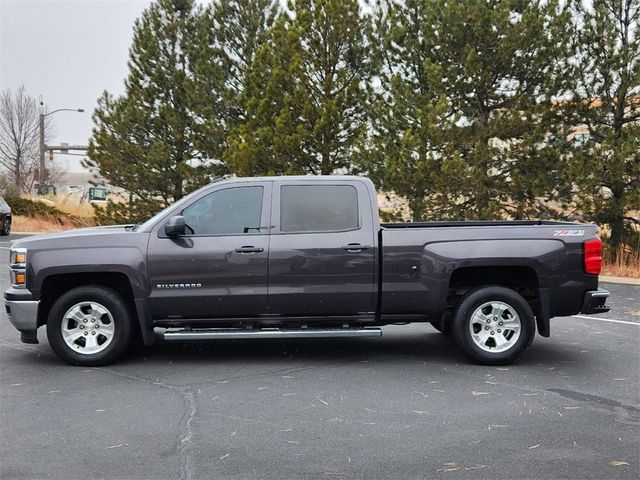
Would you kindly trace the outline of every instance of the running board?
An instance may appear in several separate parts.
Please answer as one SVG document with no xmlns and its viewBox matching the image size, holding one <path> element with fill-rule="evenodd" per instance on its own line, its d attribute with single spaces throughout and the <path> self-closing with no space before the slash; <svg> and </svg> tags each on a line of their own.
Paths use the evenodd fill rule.
<svg viewBox="0 0 640 480">
<path fill-rule="evenodd" d="M 168 331 L 163 334 L 164 340 L 178 341 L 187 340 L 235 339 L 255 339 L 259 338 L 263 339 L 312 338 L 332 338 L 371 337 L 379 337 L 383 334 L 380 328 L 375 328 L 353 329 L 349 328 L 335 329 L 328 329 L 309 328 L 305 329 L 269 329 L 251 330 L 229 329 L 210 329 L 190 330 Z"/>
</svg>

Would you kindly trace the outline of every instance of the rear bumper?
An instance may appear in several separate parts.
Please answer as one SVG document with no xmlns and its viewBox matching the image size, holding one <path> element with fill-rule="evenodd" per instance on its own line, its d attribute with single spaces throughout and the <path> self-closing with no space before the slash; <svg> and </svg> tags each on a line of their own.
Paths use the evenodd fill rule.
<svg viewBox="0 0 640 480">
<path fill-rule="evenodd" d="M 589 314 L 593 314 L 609 312 L 610 308 L 606 303 L 610 293 L 606 290 L 594 290 L 586 292 L 584 298 L 582 306 L 580 313 Z"/>
</svg>

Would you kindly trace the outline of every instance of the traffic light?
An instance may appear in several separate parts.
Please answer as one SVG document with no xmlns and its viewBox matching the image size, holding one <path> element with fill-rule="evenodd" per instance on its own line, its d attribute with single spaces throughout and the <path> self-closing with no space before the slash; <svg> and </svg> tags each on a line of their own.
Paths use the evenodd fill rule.
<svg viewBox="0 0 640 480">
<path fill-rule="evenodd" d="M 49 160 L 52 161 L 54 160 L 54 154 L 53 150 L 49 150 Z"/>
</svg>

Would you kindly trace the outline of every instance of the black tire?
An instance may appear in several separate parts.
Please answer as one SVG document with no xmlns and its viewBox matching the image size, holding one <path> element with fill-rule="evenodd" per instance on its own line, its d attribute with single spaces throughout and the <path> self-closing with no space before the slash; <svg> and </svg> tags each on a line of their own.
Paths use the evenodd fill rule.
<svg viewBox="0 0 640 480">
<path fill-rule="evenodd" d="M 11 218 L 6 217 L 8 218 L 5 218 L 0 229 L 0 235 L 9 235 L 11 231 Z"/>
<path fill-rule="evenodd" d="M 66 362 L 73 365 L 86 366 L 100 366 L 109 364 L 117 360 L 130 346 L 134 332 L 133 323 L 133 317 L 127 305 L 118 293 L 106 287 L 94 286 L 87 286 L 72 289 L 61 296 L 54 304 L 49 313 L 46 327 L 49 344 L 55 353 Z M 102 310 L 96 310 L 95 317 L 100 316 L 98 325 L 103 324 L 103 330 L 91 331 L 91 323 L 84 323 L 89 327 L 83 335 L 98 333 L 96 340 L 106 338 L 103 334 L 106 328 L 111 328 L 113 332 L 109 341 L 105 340 L 107 346 L 97 345 L 103 349 L 95 353 L 81 352 L 85 347 L 80 336 L 74 344 L 75 349 L 68 345 L 63 337 L 62 330 L 63 321 L 67 322 L 65 326 L 69 326 L 70 316 L 64 317 L 70 309 L 79 305 L 92 302 L 104 308 L 108 314 L 101 314 Z M 86 315 L 91 316 L 91 307 L 84 307 L 87 311 Z M 86 329 L 83 323 L 77 321 L 78 328 Z"/>
<path fill-rule="evenodd" d="M 487 365 L 504 365 L 512 363 L 519 355 L 531 345 L 535 334 L 535 320 L 533 311 L 527 301 L 520 295 L 511 289 L 499 286 L 485 286 L 470 291 L 462 297 L 454 312 L 451 325 L 451 330 L 457 345 L 470 359 L 477 363 Z M 498 318 L 492 310 L 493 306 L 487 306 L 482 310 L 478 309 L 489 302 L 499 302 L 499 305 L 506 305 L 516 312 L 520 322 L 519 336 L 514 339 L 515 333 L 498 323 L 503 318 Z M 506 330 L 500 333 L 505 337 L 511 334 L 511 339 L 507 340 L 508 348 L 503 351 L 489 351 L 487 350 L 502 348 L 497 345 L 498 327 Z M 488 332 L 481 332 L 482 328 L 472 336 L 472 329 L 477 329 L 480 324 L 477 319 L 472 322 L 472 317 L 477 310 L 488 319 L 487 324 L 484 328 Z M 481 348 L 482 341 L 473 339 L 481 334 L 488 336 L 487 340 Z M 503 314 L 505 322 L 509 321 L 513 312 L 509 310 Z"/>
</svg>

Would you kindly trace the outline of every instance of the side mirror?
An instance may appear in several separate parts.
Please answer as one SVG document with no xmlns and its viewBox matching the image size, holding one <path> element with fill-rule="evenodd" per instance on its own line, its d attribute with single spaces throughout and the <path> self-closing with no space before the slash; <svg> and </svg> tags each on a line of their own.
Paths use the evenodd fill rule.
<svg viewBox="0 0 640 480">
<path fill-rule="evenodd" d="M 185 219 L 182 215 L 177 215 L 170 218 L 168 222 L 165 226 L 165 234 L 169 237 L 177 237 L 185 234 Z"/>
</svg>

